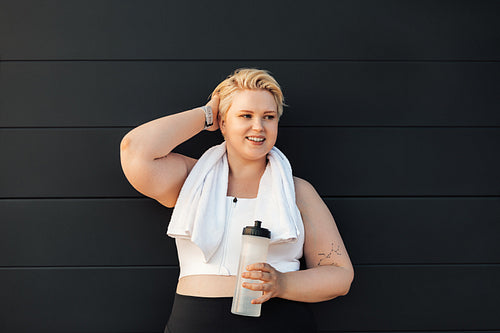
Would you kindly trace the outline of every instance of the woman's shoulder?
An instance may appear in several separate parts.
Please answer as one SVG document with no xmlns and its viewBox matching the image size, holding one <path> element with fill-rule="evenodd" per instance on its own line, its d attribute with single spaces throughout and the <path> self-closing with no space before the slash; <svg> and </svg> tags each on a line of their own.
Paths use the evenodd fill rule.
<svg viewBox="0 0 500 333">
<path fill-rule="evenodd" d="M 321 199 L 319 195 L 312 184 L 306 180 L 295 176 L 294 177 L 295 192 L 296 198 L 296 203 L 298 207 L 301 212 L 308 208 L 310 204 L 316 201 Z"/>
<path fill-rule="evenodd" d="M 301 192 L 303 192 L 309 190 L 314 189 L 314 188 L 311 183 L 306 180 L 302 178 L 296 177 L 298 176 L 293 176 L 293 177 L 295 188 L 296 193 Z"/>
</svg>

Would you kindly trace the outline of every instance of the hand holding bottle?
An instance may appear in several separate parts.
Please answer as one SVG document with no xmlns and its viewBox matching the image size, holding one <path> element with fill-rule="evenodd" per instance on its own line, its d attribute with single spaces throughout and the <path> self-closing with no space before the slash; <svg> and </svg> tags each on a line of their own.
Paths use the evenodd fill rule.
<svg viewBox="0 0 500 333">
<path fill-rule="evenodd" d="M 255 291 L 263 291 L 263 295 L 261 297 L 252 300 L 252 304 L 261 304 L 274 297 L 279 297 L 280 293 L 282 289 L 283 279 L 282 280 L 283 273 L 277 271 L 274 267 L 267 263 L 257 263 L 246 266 L 247 271 L 242 273 L 242 277 L 246 279 L 260 280 L 261 282 L 252 283 L 246 282 L 243 283 L 243 287 Z"/>
</svg>

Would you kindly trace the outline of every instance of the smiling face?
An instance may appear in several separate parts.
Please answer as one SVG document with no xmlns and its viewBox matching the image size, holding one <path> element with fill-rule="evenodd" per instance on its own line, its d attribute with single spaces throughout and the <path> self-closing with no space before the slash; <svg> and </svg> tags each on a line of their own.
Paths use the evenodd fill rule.
<svg viewBox="0 0 500 333">
<path fill-rule="evenodd" d="M 231 105 L 224 118 L 220 120 L 220 129 L 225 138 L 227 147 L 228 155 L 248 161 L 253 161 L 264 159 L 276 142 L 278 129 L 278 120 L 277 106 L 274 97 L 269 91 L 260 89 L 258 90 L 240 90 L 234 97 Z"/>
</svg>

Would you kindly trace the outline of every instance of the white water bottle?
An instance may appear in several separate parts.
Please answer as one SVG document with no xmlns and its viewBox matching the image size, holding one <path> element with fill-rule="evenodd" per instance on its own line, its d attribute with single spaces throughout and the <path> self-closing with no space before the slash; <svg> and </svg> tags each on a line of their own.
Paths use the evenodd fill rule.
<svg viewBox="0 0 500 333">
<path fill-rule="evenodd" d="M 271 233 L 268 229 L 261 228 L 261 221 L 255 221 L 255 226 L 248 226 L 243 229 L 242 243 L 237 276 L 237 281 L 231 309 L 232 313 L 246 316 L 259 317 L 261 312 L 261 304 L 251 304 L 251 300 L 258 298 L 262 295 L 262 291 L 255 291 L 242 287 L 243 282 L 256 283 L 260 280 L 245 279 L 240 276 L 245 270 L 246 266 L 252 264 L 266 261 Z"/>
</svg>

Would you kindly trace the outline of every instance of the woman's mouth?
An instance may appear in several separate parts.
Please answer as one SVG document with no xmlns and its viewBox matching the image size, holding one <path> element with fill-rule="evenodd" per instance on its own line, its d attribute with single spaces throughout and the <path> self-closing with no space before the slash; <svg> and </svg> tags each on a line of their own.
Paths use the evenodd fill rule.
<svg viewBox="0 0 500 333">
<path fill-rule="evenodd" d="M 266 140 L 265 139 L 265 138 L 263 137 L 249 136 L 245 138 L 253 142 L 260 143 Z"/>
</svg>

